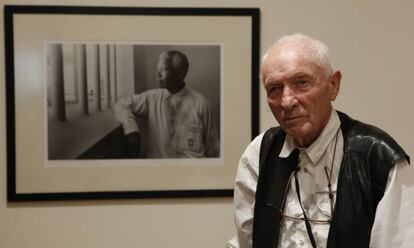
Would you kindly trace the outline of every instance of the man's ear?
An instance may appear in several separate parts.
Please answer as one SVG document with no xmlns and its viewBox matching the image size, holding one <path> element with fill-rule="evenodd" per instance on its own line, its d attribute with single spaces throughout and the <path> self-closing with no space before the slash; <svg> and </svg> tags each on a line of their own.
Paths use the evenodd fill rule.
<svg viewBox="0 0 414 248">
<path fill-rule="evenodd" d="M 330 88 L 331 97 L 331 101 L 334 101 L 336 98 L 339 92 L 340 88 L 340 84 L 342 76 L 342 73 L 338 70 L 334 72 L 330 78 L 329 86 Z"/>
</svg>

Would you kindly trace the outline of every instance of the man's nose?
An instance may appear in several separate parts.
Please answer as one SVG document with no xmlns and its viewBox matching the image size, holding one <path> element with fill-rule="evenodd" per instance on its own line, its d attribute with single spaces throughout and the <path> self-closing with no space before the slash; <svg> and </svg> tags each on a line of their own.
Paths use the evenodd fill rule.
<svg viewBox="0 0 414 248">
<path fill-rule="evenodd" d="M 296 98 L 294 93 L 289 87 L 285 87 L 283 93 L 282 97 L 281 106 L 282 108 L 288 111 L 290 110 L 298 104 L 298 100 Z"/>
</svg>

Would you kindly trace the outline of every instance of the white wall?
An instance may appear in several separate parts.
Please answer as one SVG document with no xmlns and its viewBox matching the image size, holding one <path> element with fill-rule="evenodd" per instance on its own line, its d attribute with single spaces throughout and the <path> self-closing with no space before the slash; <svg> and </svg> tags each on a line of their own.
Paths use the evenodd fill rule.
<svg viewBox="0 0 414 248">
<path fill-rule="evenodd" d="M 229 0 L 225 1 L 207 0 L 192 1 L 188 0 L 140 0 L 112 0 L 36 1 L 2 0 L 8 4 L 46 4 L 144 6 L 177 7 L 260 7 L 262 16 L 261 41 L 263 52 L 279 35 L 297 32 L 302 32 L 325 41 L 331 48 L 335 64 L 342 69 L 343 77 L 341 94 L 335 105 L 340 109 L 359 119 L 376 125 L 386 130 L 397 139 L 411 156 L 414 151 L 414 141 L 411 129 L 414 125 L 412 93 L 414 89 L 411 73 L 413 65 L 414 49 L 414 34 L 412 30 L 414 2 L 409 0 L 392 1 L 382 0 L 349 1 L 301 0 Z M 225 242 L 233 234 L 232 212 L 231 199 L 181 199 L 59 202 L 25 203 L 6 203 L 6 148 L 5 105 L 4 60 L 0 60 L 0 140 L 0 248 L 65 248 L 162 247 L 223 247 Z M 274 124 L 271 114 L 262 103 L 261 110 L 260 125 L 262 130 Z M 0 37 L 0 47 L 4 47 L 3 37 Z M 4 58 L 4 49 L 0 49 L 0 57 Z M 266 101 L 261 96 L 261 102 Z"/>
</svg>

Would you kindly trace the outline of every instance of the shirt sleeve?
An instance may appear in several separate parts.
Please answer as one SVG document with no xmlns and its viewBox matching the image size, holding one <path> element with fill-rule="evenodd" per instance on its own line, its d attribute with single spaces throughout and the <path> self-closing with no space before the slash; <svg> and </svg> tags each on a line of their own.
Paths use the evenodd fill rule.
<svg viewBox="0 0 414 248">
<path fill-rule="evenodd" d="M 226 247 L 231 248 L 248 248 L 252 247 L 252 238 L 253 220 L 256 188 L 257 184 L 259 165 L 259 159 L 260 145 L 264 134 L 260 134 L 248 145 L 241 158 L 238 165 L 238 169 L 235 181 L 234 196 L 234 215 L 236 230 L 236 235 L 228 242 Z"/>
<path fill-rule="evenodd" d="M 219 154 L 219 143 L 217 129 L 212 116 L 211 109 L 209 102 L 206 99 L 202 105 L 201 117 L 203 124 L 204 127 L 203 134 L 205 142 L 205 155 L 208 157 L 217 157 Z"/>
<path fill-rule="evenodd" d="M 121 124 L 124 130 L 124 134 L 128 134 L 134 132 L 138 132 L 139 130 L 136 120 L 136 116 L 145 117 L 148 112 L 148 102 L 150 99 L 150 92 L 148 91 L 143 93 L 123 98 L 118 101 L 114 106 L 114 114 L 116 118 Z"/>
<path fill-rule="evenodd" d="M 378 204 L 374 223 L 372 228 L 370 246 L 372 248 L 386 248 L 391 247 L 408 248 L 413 246 L 414 242 L 414 173 L 414 168 L 410 165 L 406 159 L 402 159 L 390 170 L 388 178 L 389 178 L 386 190 L 382 199 Z"/>
</svg>

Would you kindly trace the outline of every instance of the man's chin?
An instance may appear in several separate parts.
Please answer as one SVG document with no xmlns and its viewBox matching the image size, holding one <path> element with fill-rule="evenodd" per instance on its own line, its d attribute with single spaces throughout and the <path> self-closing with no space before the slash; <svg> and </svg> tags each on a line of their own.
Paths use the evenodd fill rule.
<svg viewBox="0 0 414 248">
<path fill-rule="evenodd" d="M 310 131 L 310 127 L 308 123 L 303 123 L 299 125 L 287 125 L 284 127 L 282 127 L 285 132 L 291 136 L 295 138 L 299 138 L 307 136 L 307 135 Z"/>
<path fill-rule="evenodd" d="M 289 128 L 285 130 L 285 132 L 296 140 L 296 142 L 298 142 L 300 146 L 306 147 L 310 145 L 314 141 L 316 137 L 313 137 L 313 133 L 311 124 L 309 123 L 305 123 L 305 124 L 299 127 Z"/>
</svg>

